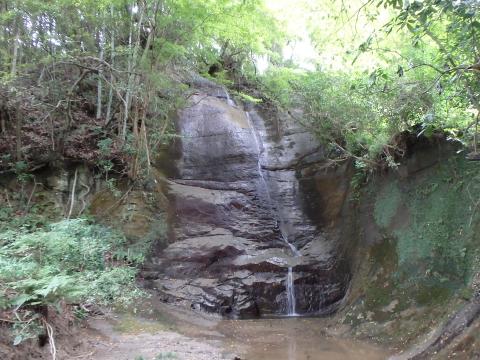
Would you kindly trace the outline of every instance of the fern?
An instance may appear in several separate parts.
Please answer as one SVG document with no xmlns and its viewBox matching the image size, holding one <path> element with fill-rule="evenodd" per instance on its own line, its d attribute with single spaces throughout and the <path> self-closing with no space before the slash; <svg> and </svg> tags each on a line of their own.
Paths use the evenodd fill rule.
<svg viewBox="0 0 480 360">
<path fill-rule="evenodd" d="M 34 231 L 20 230 L 16 232 L 6 231 L 0 234 L 0 307 L 5 308 L 13 306 L 17 308 L 29 305 L 54 305 L 62 301 L 73 303 L 89 302 L 104 305 L 126 305 L 142 293 L 135 285 L 136 265 L 145 259 L 143 255 L 130 251 L 124 237 L 105 227 L 93 224 L 84 219 L 66 220 L 50 225 L 47 229 Z"/>
</svg>

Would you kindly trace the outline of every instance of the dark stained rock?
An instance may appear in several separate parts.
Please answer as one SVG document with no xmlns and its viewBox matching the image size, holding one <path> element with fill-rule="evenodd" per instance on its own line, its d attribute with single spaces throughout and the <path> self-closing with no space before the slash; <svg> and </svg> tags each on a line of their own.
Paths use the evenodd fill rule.
<svg viewBox="0 0 480 360">
<path fill-rule="evenodd" d="M 322 201 L 317 188 L 316 170 L 304 176 L 302 170 L 323 160 L 323 152 L 316 139 L 286 114 L 280 114 L 275 119 L 265 120 L 252 108 L 247 114 L 242 107 L 234 104 L 224 89 L 206 80 L 197 79 L 193 85 L 197 90 L 189 106 L 179 114 L 177 126 L 180 137 L 176 146 L 180 155 L 176 164 L 178 177 L 169 180 L 169 194 L 171 218 L 170 245 L 157 253 L 146 271 L 148 282 L 165 301 L 182 303 L 198 309 L 233 317 L 248 317 L 272 314 L 278 315 L 285 314 L 287 306 L 286 285 L 288 268 L 292 266 L 298 314 L 317 314 L 332 310 L 343 299 L 349 280 L 348 269 L 342 261 L 337 260 L 336 238 L 325 233 L 306 202 Z M 286 239 L 298 249 L 302 256 L 295 256 L 287 244 Z M 341 201 L 335 203 L 338 209 Z"/>
</svg>

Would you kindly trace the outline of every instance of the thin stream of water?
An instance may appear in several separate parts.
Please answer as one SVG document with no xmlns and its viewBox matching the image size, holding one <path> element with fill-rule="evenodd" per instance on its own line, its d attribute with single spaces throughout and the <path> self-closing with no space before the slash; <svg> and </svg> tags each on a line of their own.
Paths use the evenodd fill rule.
<svg viewBox="0 0 480 360">
<path fill-rule="evenodd" d="M 226 96 L 228 106 L 229 105 L 233 107 L 237 107 L 236 106 L 235 102 L 231 99 L 229 94 L 227 90 L 225 89 L 224 89 Z"/>
<path fill-rule="evenodd" d="M 273 213 L 274 208 L 270 192 L 261 167 L 261 155 L 263 151 L 260 141 L 251 120 L 250 114 L 246 110 L 245 114 L 256 145 L 258 157 L 257 166 L 259 175 L 266 192 L 270 207 Z M 298 315 L 296 312 L 296 302 L 294 280 L 293 271 L 293 267 L 289 266 L 288 269 L 286 281 L 287 303 L 287 316 L 294 316 Z M 280 224 L 279 228 L 284 242 L 288 245 L 294 256 L 301 256 L 301 254 L 298 250 L 289 240 L 283 225 L 284 221 L 280 217 Z M 228 103 L 232 102 L 233 103 L 227 95 L 227 99 Z M 276 225 L 278 225 L 278 221 L 276 219 Z M 277 212 L 276 211 L 278 217 L 278 210 Z"/>
<path fill-rule="evenodd" d="M 292 267 L 288 267 L 287 284 L 286 289 L 287 287 L 287 294 L 288 300 L 287 298 L 288 314 L 289 316 L 293 316 L 297 315 L 296 312 L 296 306 L 295 291 L 293 279 L 293 269 Z"/>
</svg>

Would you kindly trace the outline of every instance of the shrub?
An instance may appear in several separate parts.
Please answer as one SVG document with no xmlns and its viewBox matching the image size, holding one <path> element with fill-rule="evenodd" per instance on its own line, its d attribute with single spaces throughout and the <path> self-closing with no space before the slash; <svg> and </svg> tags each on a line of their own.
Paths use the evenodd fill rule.
<svg viewBox="0 0 480 360">
<path fill-rule="evenodd" d="M 135 266 L 141 257 L 135 256 L 135 260 L 128 258 L 127 242 L 123 236 L 105 227 L 93 224 L 84 219 L 62 220 L 43 229 L 30 231 L 20 229 L 15 232 L 10 230 L 0 233 L 0 306 L 4 308 L 34 305 L 57 305 L 61 300 L 70 303 L 78 303 L 87 302 L 102 305 L 126 305 L 141 293 L 134 284 L 136 270 Z"/>
</svg>

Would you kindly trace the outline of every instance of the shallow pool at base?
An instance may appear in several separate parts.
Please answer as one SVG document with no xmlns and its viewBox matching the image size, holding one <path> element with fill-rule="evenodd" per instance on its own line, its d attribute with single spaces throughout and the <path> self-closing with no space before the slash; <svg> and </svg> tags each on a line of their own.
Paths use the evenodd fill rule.
<svg viewBox="0 0 480 360">
<path fill-rule="evenodd" d="M 351 339 L 346 336 L 347 329 L 341 326 L 335 327 L 331 319 L 325 318 L 292 317 L 278 318 L 266 318 L 247 320 L 229 320 L 223 319 L 218 316 L 195 312 L 183 307 L 169 305 L 162 303 L 154 298 L 138 305 L 136 314 L 124 314 L 118 316 L 114 328 L 127 334 L 132 332 L 138 336 L 138 329 L 143 329 L 152 336 L 156 336 L 165 330 L 183 335 L 185 339 L 176 345 L 178 349 L 188 348 L 192 342 L 215 348 L 215 359 L 233 360 L 237 357 L 243 360 L 380 360 L 387 359 L 391 354 L 386 350 L 371 343 Z M 125 324 L 122 328 L 118 325 Z"/>
<path fill-rule="evenodd" d="M 217 331 L 225 336 L 225 345 L 230 348 L 235 349 L 237 353 L 242 354 L 242 359 L 249 360 L 357 360 L 375 360 L 385 359 L 389 356 L 386 351 L 370 344 L 328 335 L 325 329 L 326 323 L 324 319 L 310 318 L 286 318 L 284 319 L 271 319 L 228 321 L 221 321 L 217 326 Z"/>
</svg>

